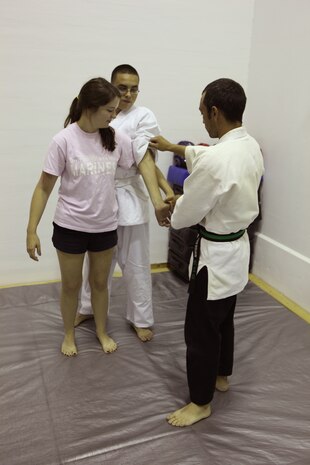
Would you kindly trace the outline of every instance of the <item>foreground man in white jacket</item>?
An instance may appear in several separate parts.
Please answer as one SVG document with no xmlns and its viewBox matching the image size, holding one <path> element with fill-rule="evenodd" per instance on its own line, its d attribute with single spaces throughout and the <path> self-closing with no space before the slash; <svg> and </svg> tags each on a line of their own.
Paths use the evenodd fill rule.
<svg viewBox="0 0 310 465">
<path fill-rule="evenodd" d="M 246 103 L 246 98 L 243 88 L 232 79 L 218 79 L 207 86 L 203 91 L 199 107 L 205 127 L 211 138 L 220 138 L 215 146 L 181 146 L 172 144 L 161 136 L 151 139 L 151 146 L 162 151 L 170 151 L 185 157 L 190 176 L 185 180 L 183 194 L 177 201 L 171 219 L 171 226 L 176 229 L 197 225 L 198 234 L 194 252 L 185 325 L 185 339 L 187 347 L 187 375 L 191 402 L 167 417 L 168 422 L 174 426 L 187 426 L 210 416 L 211 412 L 210 404 L 216 388 L 224 393 L 229 387 L 227 377 L 232 374 L 234 345 L 234 326 L 233 321 L 237 294 L 241 292 L 248 282 L 249 249 L 249 241 L 246 229 L 253 221 L 258 214 L 258 188 L 263 172 L 263 160 L 259 145 L 248 133 L 242 125 L 242 118 Z"/>
</svg>

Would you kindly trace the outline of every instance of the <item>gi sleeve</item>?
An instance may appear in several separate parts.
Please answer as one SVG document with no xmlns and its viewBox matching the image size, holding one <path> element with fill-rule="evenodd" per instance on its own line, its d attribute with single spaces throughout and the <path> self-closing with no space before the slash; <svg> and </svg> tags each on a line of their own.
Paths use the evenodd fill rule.
<svg viewBox="0 0 310 465">
<path fill-rule="evenodd" d="M 143 114 L 143 116 L 140 120 L 136 130 L 135 136 L 133 140 L 133 149 L 135 160 L 137 165 L 141 162 L 148 148 L 149 141 L 151 138 L 160 134 L 160 129 L 154 114 L 149 110 Z M 157 159 L 157 150 L 151 149 L 155 156 Z"/>
<path fill-rule="evenodd" d="M 221 193 L 221 185 L 220 181 L 214 174 L 211 169 L 208 157 L 205 152 L 206 149 L 201 149 L 197 147 L 189 147 L 185 149 L 187 165 L 190 174 L 185 180 L 183 188 L 183 195 L 177 200 L 174 211 L 171 218 L 171 226 L 175 229 L 189 227 L 201 222 L 216 204 Z"/>
</svg>

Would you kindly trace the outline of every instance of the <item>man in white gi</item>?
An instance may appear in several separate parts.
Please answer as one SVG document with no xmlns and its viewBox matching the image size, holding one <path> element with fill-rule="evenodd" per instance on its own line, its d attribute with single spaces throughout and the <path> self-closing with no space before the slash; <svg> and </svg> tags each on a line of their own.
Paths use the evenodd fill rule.
<svg viewBox="0 0 310 465">
<path fill-rule="evenodd" d="M 263 160 L 259 145 L 246 131 L 242 124 L 242 117 L 246 103 L 246 98 L 243 88 L 232 79 L 220 79 L 211 83 L 204 89 L 200 103 L 200 109 L 205 127 L 211 138 L 220 138 L 217 144 L 209 147 L 199 146 L 185 146 L 174 145 L 160 136 L 151 139 L 151 146 L 161 150 L 171 151 L 185 157 L 190 176 L 185 180 L 183 194 L 177 201 L 171 219 L 171 226 L 176 229 L 197 225 L 198 233 L 197 241 L 195 246 L 185 324 L 185 339 L 187 347 L 187 375 L 191 402 L 167 417 L 168 422 L 175 426 L 187 426 L 207 417 L 211 414 L 210 404 L 216 387 L 219 391 L 227 391 L 229 387 L 227 376 L 231 375 L 233 366 L 234 334 L 233 320 L 237 294 L 242 291 L 248 282 L 249 242 L 246 230 L 258 214 L 258 188 L 263 172 Z"/>
<path fill-rule="evenodd" d="M 149 198 L 142 179 L 140 173 L 146 183 L 159 225 L 165 225 L 162 216 L 162 212 L 169 208 L 162 198 L 159 190 L 159 186 L 166 195 L 166 201 L 172 200 L 174 196 L 173 191 L 154 161 L 156 150 L 148 148 L 150 138 L 159 134 L 160 130 L 154 114 L 147 108 L 134 105 L 139 92 L 139 76 L 136 70 L 132 66 L 125 64 L 116 67 L 112 72 L 111 81 L 121 92 L 121 99 L 118 109 L 118 113 L 111 126 L 128 134 L 132 138 L 134 156 L 139 169 L 135 166 L 128 170 L 117 168 L 116 175 L 116 190 L 119 209 L 118 226 L 118 240 L 117 249 L 111 268 L 109 289 L 111 286 L 111 278 L 117 261 L 121 269 L 127 293 L 126 317 L 133 327 L 141 341 L 149 341 L 153 336 L 152 326 L 154 322 L 152 304 L 152 287 L 149 251 Z M 85 273 L 81 297 L 81 304 L 75 325 L 79 324 L 86 319 L 92 317 L 89 286 L 86 271 Z"/>
</svg>

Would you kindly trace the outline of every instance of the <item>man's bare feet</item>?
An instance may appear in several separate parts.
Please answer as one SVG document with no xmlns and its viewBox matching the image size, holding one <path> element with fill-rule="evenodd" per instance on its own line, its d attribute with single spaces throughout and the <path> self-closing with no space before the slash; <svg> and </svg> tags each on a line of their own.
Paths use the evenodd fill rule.
<svg viewBox="0 0 310 465">
<path fill-rule="evenodd" d="M 74 324 L 74 327 L 76 327 L 82 323 L 83 322 L 89 319 L 94 318 L 93 314 L 85 314 L 77 313 Z"/>
<path fill-rule="evenodd" d="M 229 383 L 227 377 L 228 376 L 217 376 L 216 383 L 216 389 L 221 392 L 227 392 L 229 388 Z"/>
<path fill-rule="evenodd" d="M 97 337 L 101 345 L 104 352 L 106 353 L 110 353 L 114 352 L 117 348 L 117 343 L 111 338 L 106 334 L 100 335 L 100 337 L 97 333 Z"/>
<path fill-rule="evenodd" d="M 136 332 L 138 337 L 142 342 L 146 342 L 151 340 L 153 337 L 153 333 L 151 329 L 149 328 L 145 328 L 137 327 L 133 325 L 133 327 Z"/>
<path fill-rule="evenodd" d="M 71 357 L 69 356 L 73 356 L 77 355 L 77 348 L 75 342 L 74 335 L 70 336 L 69 335 L 65 335 L 61 348 L 61 352 L 65 355 Z"/>
<path fill-rule="evenodd" d="M 189 426 L 197 422 L 210 416 L 211 414 L 211 408 L 210 404 L 200 405 L 194 404 L 196 403 L 191 402 L 184 407 L 174 412 L 167 416 L 167 420 L 170 425 L 180 427 Z"/>
</svg>

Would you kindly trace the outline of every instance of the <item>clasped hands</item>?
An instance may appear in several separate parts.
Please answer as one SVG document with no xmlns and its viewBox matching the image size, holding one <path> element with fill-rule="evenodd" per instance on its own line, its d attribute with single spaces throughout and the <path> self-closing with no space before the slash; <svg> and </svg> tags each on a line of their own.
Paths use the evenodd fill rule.
<svg viewBox="0 0 310 465">
<path fill-rule="evenodd" d="M 179 196 L 180 195 L 167 195 L 163 202 L 160 206 L 155 206 L 154 208 L 155 210 L 155 214 L 157 221 L 160 226 L 169 227 L 170 225 L 170 219 L 174 209 L 175 205 L 176 202 Z"/>
</svg>

